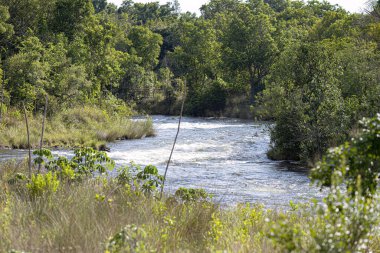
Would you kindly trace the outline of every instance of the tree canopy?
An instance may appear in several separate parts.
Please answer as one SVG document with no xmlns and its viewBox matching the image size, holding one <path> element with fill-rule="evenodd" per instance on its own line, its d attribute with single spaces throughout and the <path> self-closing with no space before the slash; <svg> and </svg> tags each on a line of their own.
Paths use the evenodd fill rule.
<svg viewBox="0 0 380 253">
<path fill-rule="evenodd" d="M 202 6 L 200 16 L 190 13 L 181 13 L 178 1 L 172 1 L 162 5 L 158 2 L 140 3 L 126 0 L 118 7 L 103 0 L 0 0 L 0 68 L 4 73 L 1 95 L 3 108 L 18 107 L 24 102 L 31 111 L 38 112 L 43 105 L 45 95 L 49 95 L 50 113 L 78 104 L 108 104 L 108 100 L 135 106 L 136 110 L 158 113 L 177 112 L 185 89 L 188 95 L 184 113 L 201 116 L 225 116 L 270 119 L 276 121 L 272 131 L 272 149 L 269 154 L 273 158 L 316 160 L 330 147 L 341 143 L 350 137 L 357 127 L 356 122 L 363 117 L 373 117 L 380 109 L 379 54 L 380 42 L 379 1 L 373 1 L 365 14 L 350 13 L 338 6 L 325 1 L 253 0 L 213 0 Z"/>
</svg>

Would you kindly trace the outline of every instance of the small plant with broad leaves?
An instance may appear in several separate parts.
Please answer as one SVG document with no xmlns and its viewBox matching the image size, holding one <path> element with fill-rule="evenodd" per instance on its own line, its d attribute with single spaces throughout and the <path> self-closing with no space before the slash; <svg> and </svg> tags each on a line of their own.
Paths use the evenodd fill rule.
<svg viewBox="0 0 380 253">
<path fill-rule="evenodd" d="M 131 163 L 131 166 L 122 167 L 118 169 L 118 175 L 116 178 L 119 184 L 124 185 L 128 184 L 133 187 L 135 191 L 140 191 L 140 190 L 144 193 L 148 195 L 156 193 L 158 189 L 162 186 L 163 182 L 163 176 L 159 174 L 157 167 L 150 165 L 147 166 L 142 169 L 140 166 L 133 163 Z"/>
<path fill-rule="evenodd" d="M 136 179 L 139 183 L 143 192 L 147 194 L 152 194 L 150 193 L 154 192 L 162 186 L 164 180 L 163 176 L 158 173 L 158 169 L 155 166 L 149 165 L 142 170 L 137 173 L 136 178 Z"/>
<path fill-rule="evenodd" d="M 114 169 L 115 165 L 114 161 L 109 158 L 105 152 L 98 151 L 91 148 L 82 148 L 74 151 L 74 157 L 70 160 L 65 157 L 60 157 L 54 158 L 50 150 L 47 149 L 37 150 L 33 152 L 37 156 L 34 160 L 34 164 L 43 165 L 48 171 L 52 171 L 57 173 L 61 179 L 70 179 L 70 180 L 86 176 L 90 176 L 94 173 L 98 173 L 103 174 L 110 170 Z"/>
<path fill-rule="evenodd" d="M 27 181 L 28 179 L 26 175 L 22 173 L 16 173 L 13 177 L 8 180 L 8 184 L 11 185 L 16 185 Z"/>
<path fill-rule="evenodd" d="M 117 171 L 118 175 L 116 177 L 117 183 L 120 185 L 124 185 L 131 184 L 133 180 L 133 176 L 132 176 L 130 167 L 128 166 L 124 166 L 117 168 Z"/>
<path fill-rule="evenodd" d="M 93 148 L 81 148 L 83 149 L 78 149 L 74 151 L 75 156 L 72 158 L 71 162 L 72 162 L 76 172 L 82 175 L 92 175 L 95 171 L 102 174 L 107 172 L 107 170 L 113 170 L 115 166 L 115 162 L 109 158 L 106 152 L 94 150 Z"/>
<path fill-rule="evenodd" d="M 145 241 L 147 235 L 144 229 L 135 225 L 128 225 L 119 232 L 109 239 L 106 244 L 106 248 L 105 253 L 119 253 L 123 252 L 127 253 L 138 252 L 150 252 L 147 245 L 143 242 Z"/>
<path fill-rule="evenodd" d="M 35 158 L 34 159 L 34 164 L 42 166 L 46 164 L 53 159 L 53 157 L 52 152 L 48 149 L 38 149 L 40 150 L 36 150 L 32 153 L 37 157 Z"/>
</svg>

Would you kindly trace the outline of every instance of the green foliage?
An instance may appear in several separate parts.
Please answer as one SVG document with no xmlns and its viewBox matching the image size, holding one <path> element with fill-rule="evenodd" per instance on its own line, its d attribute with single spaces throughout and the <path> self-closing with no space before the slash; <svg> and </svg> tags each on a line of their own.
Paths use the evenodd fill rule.
<svg viewBox="0 0 380 253">
<path fill-rule="evenodd" d="M 50 172 L 54 173 L 54 177 L 58 175 L 60 179 L 71 181 L 77 179 L 83 179 L 83 177 L 87 177 L 92 176 L 96 173 L 103 174 L 107 173 L 108 170 L 113 170 L 115 166 L 114 160 L 111 160 L 105 152 L 98 151 L 91 148 L 83 148 L 81 149 L 76 149 L 74 152 L 74 156 L 70 160 L 65 157 L 53 157 L 51 151 L 47 149 L 43 149 L 34 151 L 33 154 L 37 156 L 34 160 L 34 164 L 42 165 Z"/>
<path fill-rule="evenodd" d="M 283 252 L 368 252 L 371 241 L 377 233 L 376 229 L 379 223 L 378 214 L 380 210 L 378 191 L 378 178 L 380 127 L 380 115 L 371 119 L 364 119 L 361 123 L 363 128 L 357 137 L 339 147 L 331 149 L 311 174 L 313 181 L 317 181 L 320 186 L 328 186 L 329 190 L 321 205 L 316 201 L 308 225 L 297 223 L 298 213 L 291 216 L 284 216 L 272 229 L 270 236 L 278 245 Z M 292 211 L 301 212 L 301 217 L 306 210 L 297 208 Z"/>
<path fill-rule="evenodd" d="M 269 236 L 272 238 L 281 249 L 281 252 L 303 252 L 303 250 L 307 253 L 307 249 L 303 249 L 302 240 L 305 235 L 301 224 L 296 224 L 297 215 L 293 213 L 287 215 L 281 215 L 277 223 L 272 228 Z M 311 252 L 313 251 L 308 251 Z"/>
<path fill-rule="evenodd" d="M 47 149 L 39 149 L 41 150 L 37 150 L 33 151 L 33 155 L 38 156 L 34 158 L 34 163 L 38 165 L 42 165 L 46 164 L 46 160 L 43 158 L 52 159 L 53 157 L 51 151 Z"/>
<path fill-rule="evenodd" d="M 147 28 L 141 26 L 137 26 L 132 28 L 128 35 L 128 39 L 132 42 L 131 54 L 134 54 L 141 58 L 141 62 L 142 66 L 148 69 L 156 66 L 158 62 L 158 58 L 160 50 L 162 43 L 162 37 L 159 35 L 154 33 Z"/>
<path fill-rule="evenodd" d="M 158 174 L 158 170 L 155 166 L 149 165 L 142 170 L 137 173 L 136 178 L 139 183 L 140 183 L 142 191 L 149 194 L 159 189 L 163 183 L 163 176 Z"/>
<path fill-rule="evenodd" d="M 160 189 L 163 183 L 163 176 L 158 173 L 158 169 L 155 166 L 149 165 L 142 169 L 139 165 L 132 163 L 131 166 L 127 166 L 116 169 L 118 170 L 118 175 L 116 179 L 119 184 L 124 186 L 128 185 L 132 186 L 134 191 L 138 192 L 141 191 L 147 195 L 155 195 Z"/>
<path fill-rule="evenodd" d="M 369 247 L 370 240 L 374 235 L 379 222 L 377 214 L 380 210 L 378 199 L 368 199 L 359 192 L 353 196 L 341 191 L 338 187 L 332 186 L 328 197 L 324 199 L 325 206 L 319 208 L 319 212 L 315 223 L 319 225 L 312 228 L 311 232 L 316 244 L 315 249 L 324 252 L 367 252 Z"/>
<path fill-rule="evenodd" d="M 16 173 L 12 178 L 8 180 L 8 183 L 11 185 L 15 185 L 15 184 L 27 182 L 27 178 L 28 179 L 26 175 L 22 173 Z"/>
<path fill-rule="evenodd" d="M 188 89 L 187 104 L 185 110 L 194 115 L 204 115 L 207 110 L 214 112 L 220 111 L 224 109 L 226 96 L 226 89 L 220 84 L 224 82 L 216 78 L 219 70 L 218 67 L 221 62 L 221 53 L 220 49 L 221 45 L 217 39 L 217 31 L 212 26 L 210 21 L 201 20 L 191 21 L 184 21 L 180 23 L 181 34 L 180 35 L 180 46 L 176 47 L 173 53 L 169 54 L 172 64 L 173 73 L 177 76 L 185 76 Z M 213 98 L 215 104 L 209 99 Z"/>
<path fill-rule="evenodd" d="M 57 175 L 53 172 L 49 172 L 45 174 L 32 175 L 31 181 L 26 184 L 26 188 L 29 190 L 29 194 L 33 197 L 40 197 L 44 194 L 50 194 L 55 193 L 58 189 L 60 182 L 58 179 Z"/>
<path fill-rule="evenodd" d="M 186 188 L 181 187 L 175 192 L 175 196 L 179 198 L 182 201 L 186 203 L 190 202 L 205 201 L 211 199 L 212 195 L 208 194 L 204 189 L 200 189 Z"/>
<path fill-rule="evenodd" d="M 146 237 L 146 233 L 145 230 L 135 225 L 129 225 L 124 228 L 117 234 L 110 238 L 106 245 L 106 253 L 116 253 L 123 252 L 127 253 L 132 252 L 148 252 L 149 250 L 143 241 Z"/>
<path fill-rule="evenodd" d="M 298 69 L 286 73 L 282 64 L 297 65 L 297 59 L 305 69 L 311 61 L 321 62 L 326 68 L 335 80 L 322 78 L 324 82 L 332 83 L 329 92 L 335 94 L 323 107 L 343 107 L 349 125 L 364 116 L 372 116 L 378 111 L 379 97 L 372 94 L 378 94 L 378 50 L 380 43 L 377 8 L 372 6 L 369 15 L 351 14 L 334 5 L 325 2 L 311 1 L 253 0 L 249 1 L 227 0 L 213 0 L 201 7 L 201 18 L 189 13 L 179 13 L 178 1 L 164 4 L 124 1 L 120 8 L 103 0 L 0 0 L 0 45 L 2 60 L 0 68 L 5 70 L 5 108 L 18 107 L 24 102 L 35 114 L 43 108 L 45 95 L 49 95 L 49 114 L 53 115 L 60 111 L 74 106 L 95 105 L 101 108 L 112 107 L 123 110 L 122 103 L 136 105 L 136 109 L 147 112 L 162 113 L 173 113 L 178 111 L 184 88 L 188 91 L 186 113 L 200 116 L 229 114 L 233 111 L 248 112 L 251 104 L 254 117 L 261 116 L 285 122 L 282 113 L 272 113 L 273 109 L 282 103 L 255 103 L 262 100 L 263 90 L 265 100 L 277 97 L 276 88 L 286 89 L 296 97 L 312 84 L 306 80 L 289 90 L 283 81 L 291 82 Z M 333 59 L 317 57 L 313 59 L 300 57 L 300 47 L 313 43 L 323 44 L 333 52 Z M 323 139 L 317 148 L 301 142 L 295 157 L 319 156 L 326 144 Z M 279 144 L 275 153 L 286 157 L 289 152 Z M 313 139 L 314 130 L 306 123 L 306 138 Z M 338 139 L 344 138 L 350 130 L 343 127 Z M 186 80 L 186 87 L 182 87 L 179 80 Z M 336 46 L 325 40 L 338 41 Z M 332 133 L 321 133 L 328 139 Z M 345 101 L 339 100 L 339 90 Z M 327 145 L 334 145 L 338 140 L 333 140 Z M 308 107 L 309 100 L 300 105 Z M 283 141 L 286 147 L 291 138 Z M 325 96 L 322 92 L 311 96 Z M 288 101 L 288 94 L 282 94 Z M 317 124 L 317 128 L 327 128 Z M 288 146 L 298 145 L 290 142 Z M 317 72 L 309 76 L 318 76 Z M 338 60 L 337 64 L 329 63 Z M 263 110 L 265 115 L 259 115 Z"/>
<path fill-rule="evenodd" d="M 97 13 L 102 11 L 106 9 L 107 5 L 107 0 L 92 0 L 92 3 L 94 7 L 95 12 Z"/>
<path fill-rule="evenodd" d="M 55 8 L 53 13 L 53 17 L 51 25 L 53 32 L 58 33 L 64 33 L 69 39 L 73 38 L 75 31 L 82 22 L 93 13 L 94 9 L 91 0 L 57 0 L 55 4 Z"/>
<path fill-rule="evenodd" d="M 370 119 L 364 119 L 361 121 L 362 129 L 358 137 L 355 138 L 339 147 L 330 150 L 330 151 L 318 166 L 313 170 L 311 175 L 314 180 L 319 182 L 320 186 L 327 186 L 331 187 L 343 184 L 346 185 L 348 192 L 354 195 L 358 192 L 365 197 L 369 197 L 374 195 L 378 188 L 378 175 L 380 168 L 380 116 L 378 113 L 377 117 Z"/>
<path fill-rule="evenodd" d="M 74 150 L 74 156 L 71 160 L 76 171 L 78 173 L 82 175 L 90 175 L 95 172 L 97 172 L 101 174 L 105 173 L 109 170 L 114 169 L 115 164 L 113 160 L 111 160 L 105 152 L 101 151 L 97 151 L 92 148 L 85 148 L 81 149 Z"/>
<path fill-rule="evenodd" d="M 105 152 L 95 150 L 92 148 L 83 148 L 81 149 L 76 149 L 74 152 L 74 157 L 69 160 L 64 157 L 52 158 L 51 154 L 47 156 L 44 153 L 43 156 L 49 159 L 49 161 L 46 166 L 46 170 L 57 172 L 64 178 L 72 179 L 73 178 L 79 178 L 85 176 L 91 176 L 95 173 L 103 174 L 110 170 L 114 170 L 115 162 L 109 158 Z"/>
<path fill-rule="evenodd" d="M 254 104 L 256 95 L 264 89 L 263 84 L 263 79 L 269 72 L 270 68 L 276 57 L 278 52 L 276 43 L 272 36 L 274 28 L 271 22 L 271 10 L 267 4 L 260 0 L 256 1 L 252 1 L 248 4 L 240 5 L 234 13 L 229 14 L 230 16 L 223 17 L 226 21 L 226 27 L 222 37 L 223 46 L 223 53 L 224 63 L 232 70 L 242 70 L 248 72 L 250 88 L 250 103 Z"/>
<path fill-rule="evenodd" d="M 6 22 L 9 20 L 10 16 L 9 12 L 7 7 L 0 5 L 0 21 L 1 19 L 0 26 L 0 35 L 5 38 L 9 38 L 12 35 L 13 31 L 13 26 Z"/>
<path fill-rule="evenodd" d="M 119 185 L 126 185 L 131 183 L 132 181 L 133 183 L 133 175 L 132 175 L 130 167 L 126 166 L 122 166 L 122 167 L 117 168 L 117 174 L 116 179 Z"/>
<path fill-rule="evenodd" d="M 378 108 L 372 101 L 379 99 L 372 94 L 380 87 L 372 81 L 372 69 L 357 71 L 358 65 L 368 66 L 369 62 L 377 59 L 369 45 L 358 44 L 350 39 L 330 39 L 319 42 L 305 43 L 293 45 L 283 52 L 279 60 L 275 65 L 262 100 L 263 104 L 271 110 L 267 114 L 276 117 L 276 124 L 272 131 L 272 141 L 274 148 L 271 154 L 280 158 L 299 158 L 304 161 L 316 162 L 330 147 L 340 144 L 345 141 L 361 116 L 373 116 Z M 352 65 L 356 65 L 355 70 Z M 367 106 L 369 102 L 372 106 Z"/>
</svg>

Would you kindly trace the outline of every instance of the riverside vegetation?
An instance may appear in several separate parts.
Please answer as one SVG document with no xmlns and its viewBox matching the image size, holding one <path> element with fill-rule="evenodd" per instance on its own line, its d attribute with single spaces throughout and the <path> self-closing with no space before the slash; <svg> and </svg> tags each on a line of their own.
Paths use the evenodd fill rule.
<svg viewBox="0 0 380 253">
<path fill-rule="evenodd" d="M 197 116 L 225 116 L 252 117 L 275 120 L 271 135 L 273 148 L 268 155 L 274 159 L 295 159 L 311 165 L 318 161 L 328 148 L 339 145 L 353 136 L 358 126 L 357 122 L 364 117 L 374 117 L 380 110 L 380 52 L 380 1 L 369 0 L 364 14 L 349 13 L 337 5 L 333 5 L 325 1 L 275 0 L 212 0 L 201 7 L 201 16 L 190 13 L 181 13 L 179 3 L 175 0 L 162 5 L 158 2 L 135 3 L 131 0 L 126 0 L 118 7 L 104 0 L 0 0 L 0 76 L 2 80 L 0 91 L 0 118 L 25 104 L 27 110 L 37 116 L 43 108 L 47 94 L 49 102 L 48 115 L 53 116 L 72 107 L 94 106 L 101 108 L 130 108 L 148 113 L 177 114 L 184 94 L 188 93 L 185 106 L 185 114 Z M 7 139 L 5 145 L 11 145 Z"/>
<path fill-rule="evenodd" d="M 134 164 L 128 167 L 119 167 L 117 176 L 109 177 L 106 172 L 114 169 L 114 163 L 105 153 L 89 148 L 77 149 L 70 160 L 64 157 L 53 157 L 49 150 L 35 151 L 34 165 L 42 165 L 44 172 L 34 173 L 29 179 L 26 175 L 26 162 L 10 161 L 0 166 L 0 248 L 1 252 L 18 252 L 22 250 L 29 252 L 222 252 L 374 252 L 380 251 L 379 216 L 380 206 L 377 191 L 378 175 L 380 168 L 380 114 L 377 118 L 363 120 L 359 137 L 331 151 L 313 171 L 312 176 L 320 185 L 329 187 L 328 193 L 322 203 L 298 204 L 290 203 L 289 210 L 271 210 L 259 205 L 241 205 L 231 208 L 223 208 L 211 201 L 212 197 L 202 190 L 181 188 L 173 195 L 167 195 L 159 199 L 159 189 L 163 182 L 163 178 L 154 166 L 140 167 Z"/>
<path fill-rule="evenodd" d="M 95 107 L 86 106 L 81 108 L 68 109 L 56 114 L 46 122 L 46 131 L 44 135 L 44 144 L 50 147 L 60 148 L 89 147 L 100 148 L 105 147 L 107 142 L 125 139 L 135 139 L 154 135 L 153 123 L 151 119 L 133 121 L 126 116 L 121 116 L 116 114 L 110 115 L 106 110 L 102 110 Z M 0 147 L 7 148 L 15 148 L 28 149 L 28 144 L 24 117 L 19 111 L 15 110 L 9 112 L 3 120 L 3 124 L 0 127 Z M 37 115 L 29 119 L 31 148 L 35 148 L 39 146 L 40 142 L 42 116 Z"/>
<path fill-rule="evenodd" d="M 42 171 L 26 177 L 26 164 L 10 161 L 0 166 L 0 251 L 60 252 L 220 252 L 380 252 L 378 213 L 379 142 L 380 80 L 380 0 L 369 0 L 364 14 L 350 13 L 325 1 L 273 0 L 212 0 L 201 7 L 201 14 L 181 13 L 178 1 L 141 3 L 126 0 L 118 7 L 104 0 L 0 0 L 0 147 L 23 148 L 28 147 L 22 108 L 30 120 L 31 146 L 38 147 L 46 96 L 48 100 L 46 127 L 44 142 L 46 146 L 78 148 L 73 159 L 51 157 L 50 150 L 37 151 L 35 163 Z M 110 141 L 154 135 L 151 121 L 130 121 L 133 112 L 177 114 L 184 97 L 186 93 L 185 114 L 196 116 L 232 116 L 274 120 L 271 136 L 272 148 L 267 155 L 274 159 L 295 159 L 316 168 L 310 173 L 316 182 L 329 189 L 323 204 L 313 203 L 304 206 L 292 203 L 289 210 L 268 210 L 259 205 L 242 205 L 232 208 L 220 208 L 204 191 L 197 189 L 179 189 L 175 195 L 157 199 L 156 191 L 163 182 L 155 167 L 140 168 L 135 165 L 120 170 L 114 178 L 106 173 L 115 166 L 107 155 L 95 150 Z"/>
</svg>

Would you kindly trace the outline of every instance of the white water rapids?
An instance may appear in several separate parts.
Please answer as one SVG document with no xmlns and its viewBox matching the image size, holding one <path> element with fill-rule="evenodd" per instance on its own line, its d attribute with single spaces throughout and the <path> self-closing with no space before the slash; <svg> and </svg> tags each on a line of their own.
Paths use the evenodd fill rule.
<svg viewBox="0 0 380 253">
<path fill-rule="evenodd" d="M 266 155 L 270 142 L 268 123 L 264 122 L 256 122 L 234 119 L 193 118 L 184 117 L 179 136 L 167 177 L 166 191 L 173 192 L 180 187 L 203 188 L 214 195 L 214 201 L 224 204 L 233 204 L 246 202 L 253 203 L 262 203 L 268 206 L 287 206 L 290 200 L 297 202 L 308 201 L 311 197 L 320 199 L 322 195 L 316 187 L 311 187 L 307 172 L 289 163 L 269 160 Z M 116 161 L 117 165 L 127 165 L 132 161 L 141 165 L 151 164 L 157 166 L 163 175 L 176 132 L 178 121 L 178 117 L 154 116 L 153 118 L 156 136 L 139 140 L 133 140 L 119 141 L 108 145 L 111 149 L 109 156 Z M 0 160 L 8 159 L 17 156 L 25 155 L 25 151 L 4 151 L 0 152 Z M 61 155 L 69 155 L 71 151 L 54 151 Z"/>
</svg>

